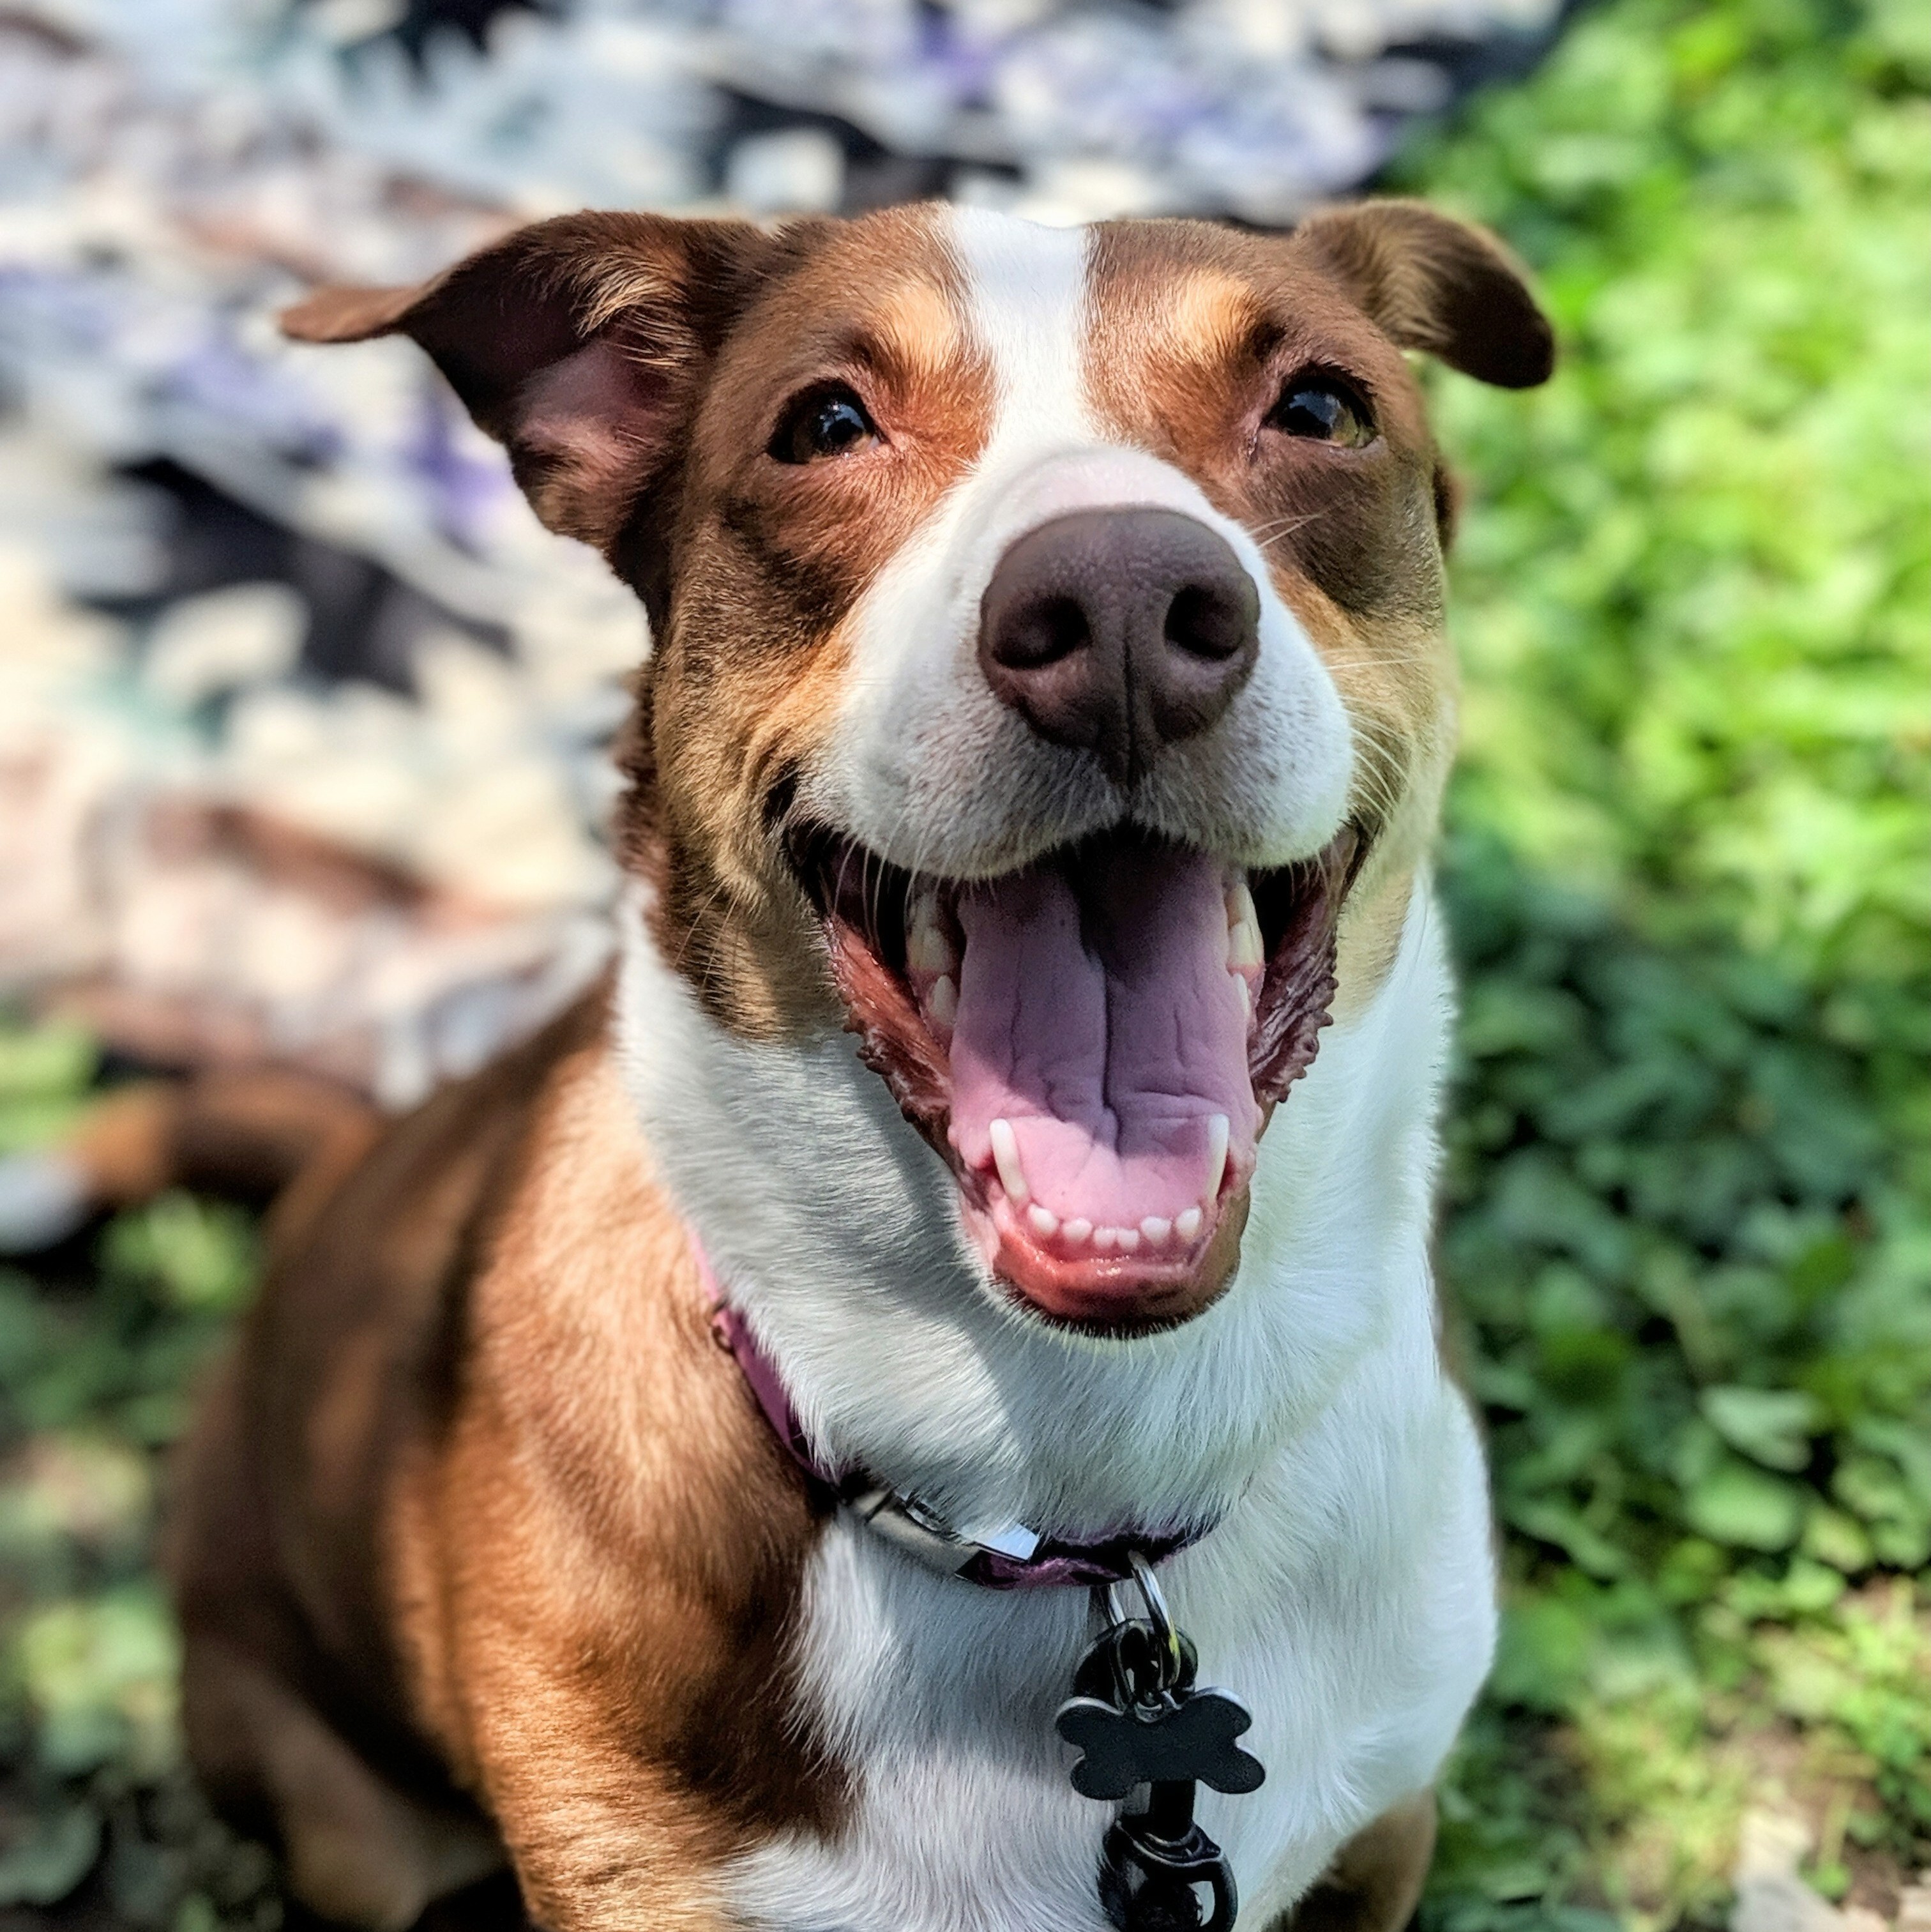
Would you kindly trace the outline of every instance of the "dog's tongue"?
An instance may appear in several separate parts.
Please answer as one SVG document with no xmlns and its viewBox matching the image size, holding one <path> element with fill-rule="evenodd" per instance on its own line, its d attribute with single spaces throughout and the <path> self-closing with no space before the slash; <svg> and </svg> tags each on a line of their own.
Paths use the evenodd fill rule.
<svg viewBox="0 0 1931 1932">
<path fill-rule="evenodd" d="M 1243 1176 L 1250 1168 L 1260 1120 L 1249 1073 L 1247 1006 L 1228 962 L 1228 922 L 1221 868 L 1204 854 L 1123 844 L 1093 854 L 1072 876 L 1057 868 L 1037 868 L 962 892 L 956 910 L 965 942 L 951 1048 L 952 1142 L 967 1163 L 984 1171 L 992 1163 L 992 1123 L 1002 1118 L 1012 1125 L 1030 1198 L 1066 1220 L 1126 1228 L 1213 1202 L 1213 1116 L 1228 1118 L 1230 1166 Z"/>
</svg>

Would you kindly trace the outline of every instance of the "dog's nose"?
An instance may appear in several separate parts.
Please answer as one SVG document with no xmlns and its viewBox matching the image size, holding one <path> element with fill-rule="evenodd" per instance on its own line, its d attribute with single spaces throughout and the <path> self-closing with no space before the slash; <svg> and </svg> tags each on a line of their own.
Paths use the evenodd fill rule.
<svg viewBox="0 0 1931 1932">
<path fill-rule="evenodd" d="M 1259 597 L 1255 583 L 1226 541 L 1194 517 L 1165 508 L 1132 508 L 1072 512 L 1041 524 L 1015 541 L 1002 556 L 983 597 L 979 657 L 992 691 L 1051 742 L 1092 751 L 1115 781 L 1126 784 L 1144 773 L 1161 746 L 1203 732 L 1219 718 L 1251 672 L 1258 652 Z"/>
</svg>

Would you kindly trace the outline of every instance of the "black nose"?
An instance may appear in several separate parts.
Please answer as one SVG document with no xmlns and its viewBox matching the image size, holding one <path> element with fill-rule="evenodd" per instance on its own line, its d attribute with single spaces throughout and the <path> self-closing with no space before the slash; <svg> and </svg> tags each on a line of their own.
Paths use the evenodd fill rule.
<svg viewBox="0 0 1931 1932">
<path fill-rule="evenodd" d="M 1117 783 L 1129 784 L 1144 772 L 1161 746 L 1201 733 L 1218 719 L 1250 674 L 1258 651 L 1259 592 L 1225 540 L 1194 518 L 1165 508 L 1139 508 L 1072 512 L 1045 523 L 1015 541 L 1001 558 L 982 599 L 979 658 L 991 688 L 1049 741 L 1091 751 Z"/>
</svg>

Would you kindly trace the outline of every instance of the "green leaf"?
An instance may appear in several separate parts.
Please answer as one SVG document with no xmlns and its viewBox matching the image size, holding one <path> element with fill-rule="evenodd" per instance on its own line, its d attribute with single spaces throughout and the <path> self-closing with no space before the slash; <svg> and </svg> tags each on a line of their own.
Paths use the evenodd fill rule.
<svg viewBox="0 0 1931 1932">
<path fill-rule="evenodd" d="M 178 1190 L 117 1216 L 106 1231 L 101 1252 L 105 1269 L 148 1288 L 171 1306 L 181 1310 L 224 1311 L 235 1308 L 245 1298 L 254 1278 L 258 1259 L 252 1222 L 243 1210 L 226 1204 L 206 1202 Z"/>
<path fill-rule="evenodd" d="M 47 1906 L 58 1904 L 75 1890 L 91 1870 L 98 1856 L 101 1838 L 100 1817 L 93 1808 L 83 1802 L 68 1804 L 40 1816 L 24 1838 L 0 1856 L 0 1906 Z"/>
<path fill-rule="evenodd" d="M 1685 1515 L 1692 1527 L 1720 1544 L 1768 1552 L 1785 1550 L 1796 1541 L 1804 1520 L 1803 1492 L 1794 1484 L 1768 1476 L 1737 1459 L 1729 1458 L 1704 1478 L 1685 1498 Z"/>
<path fill-rule="evenodd" d="M 1822 1427 L 1825 1417 L 1815 1397 L 1800 1390 L 1761 1389 L 1723 1384 L 1703 1390 L 1699 1398 L 1699 1408 L 1725 1440 L 1739 1451 L 1773 1469 L 1792 1472 L 1804 1468 L 1811 1457 L 1810 1437 Z"/>
<path fill-rule="evenodd" d="M 145 1584 L 121 1587 L 91 1600 L 76 1599 L 47 1606 L 27 1619 L 17 1638 L 18 1669 L 37 1722 L 40 1759 L 50 1771 L 63 1776 L 87 1772 L 117 1757 L 153 1772 L 173 1761 L 176 1751 L 175 1718 L 179 1646 L 171 1618 L 158 1588 Z"/>
</svg>

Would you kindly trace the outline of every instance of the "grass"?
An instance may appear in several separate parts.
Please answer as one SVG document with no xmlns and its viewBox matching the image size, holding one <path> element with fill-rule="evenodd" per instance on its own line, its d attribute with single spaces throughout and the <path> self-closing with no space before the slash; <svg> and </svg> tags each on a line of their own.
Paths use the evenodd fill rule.
<svg viewBox="0 0 1931 1932">
<path fill-rule="evenodd" d="M 1611 0 L 1580 16 L 1544 70 L 1405 155 L 1394 182 L 1494 224 L 1536 268 L 1566 350 L 1556 381 L 1525 398 L 1433 378 L 1442 436 L 1471 485 L 1455 568 L 1468 742 L 1442 871 L 1467 988 L 1441 1250 L 1464 1359 L 1490 1429 L 1504 1544 L 1506 1634 L 1494 1679 L 1451 1768 L 1424 1932 L 1717 1924 L 1743 1813 L 1768 1804 L 1807 1820 L 1817 1888 L 1888 1910 L 1903 1876 L 1931 1862 L 1931 11 L 1813 0 Z M 178 1768 L 171 1631 L 148 1568 L 159 1453 L 181 1425 L 184 1388 L 248 1292 L 253 1232 L 232 1210 L 176 1196 L 127 1215 L 27 1275 L 0 1272 L 0 1760 L 1 1906 L 52 1905 L 166 1932 L 272 1926 L 280 1911 L 265 1862 L 211 1822 Z M 93 1071 L 85 1040 L 49 1031 L 0 1035 L 0 1144 L 43 1138 L 71 1114 Z"/>
<path fill-rule="evenodd" d="M 1931 269 L 1923 214 L 1931 181 L 1931 17 L 1922 8 L 1777 0 L 1621 0 L 1582 15 L 1543 71 L 1404 158 L 1400 183 L 1495 225 L 1537 269 L 1565 351 L 1556 380 L 1528 398 L 1437 380 L 1438 422 L 1472 486 L 1452 607 L 1466 674 L 1465 744 L 1443 873 L 1467 986 L 1441 1256 L 1490 1431 L 1506 1544 L 1506 1634 L 1494 1681 L 1459 1758 L 1424 1923 L 1451 1932 L 1612 1916 L 1640 1928 L 1722 1922 L 1741 1815 L 1754 1803 L 1806 1816 L 1819 1888 L 1892 1911 L 1898 1879 L 1931 1858 Z"/>
</svg>

